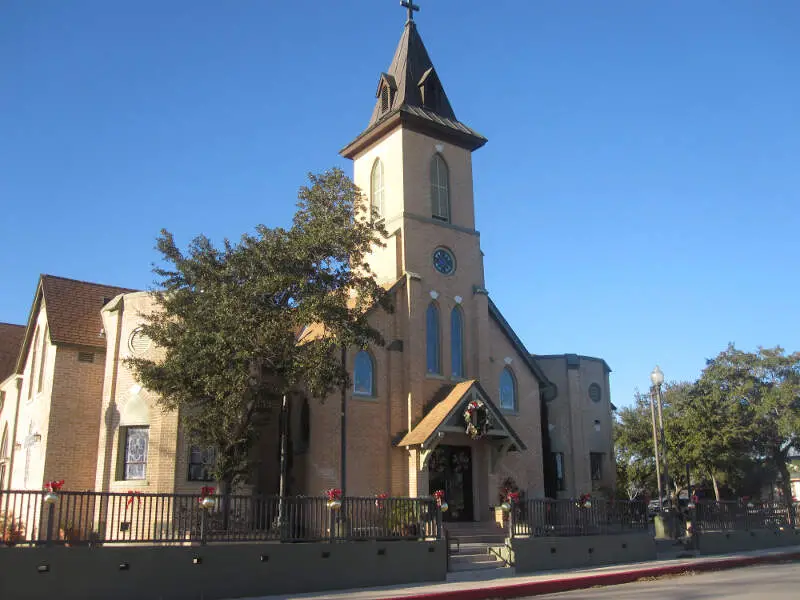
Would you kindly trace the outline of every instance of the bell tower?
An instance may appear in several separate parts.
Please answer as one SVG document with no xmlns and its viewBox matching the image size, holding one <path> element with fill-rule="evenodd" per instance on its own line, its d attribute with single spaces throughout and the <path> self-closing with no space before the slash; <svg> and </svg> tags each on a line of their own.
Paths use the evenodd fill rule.
<svg viewBox="0 0 800 600">
<path fill-rule="evenodd" d="M 428 54 L 413 18 L 418 7 L 411 0 L 402 3 L 408 10 L 408 17 L 388 71 L 380 74 L 375 91 L 375 105 L 366 129 L 341 151 L 342 156 L 354 160 L 354 179 L 378 218 L 382 219 L 389 234 L 385 247 L 375 249 L 370 259 L 370 265 L 380 282 L 394 281 L 404 274 L 415 274 L 432 282 L 440 277 L 451 278 L 457 274 L 472 286 L 483 287 L 483 269 L 478 236 L 475 226 L 471 154 L 488 140 L 457 119 L 439 76 Z"/>
</svg>

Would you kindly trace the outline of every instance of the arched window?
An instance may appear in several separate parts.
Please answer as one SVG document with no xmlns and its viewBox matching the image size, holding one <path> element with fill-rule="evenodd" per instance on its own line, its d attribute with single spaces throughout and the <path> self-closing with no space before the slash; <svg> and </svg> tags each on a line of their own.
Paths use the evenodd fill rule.
<svg viewBox="0 0 800 600">
<path fill-rule="evenodd" d="M 28 399 L 31 399 L 33 395 L 34 381 L 36 373 L 36 369 L 39 339 L 39 330 L 37 326 L 35 331 L 34 340 L 31 348 L 32 348 L 31 364 L 29 374 L 29 382 Z"/>
<path fill-rule="evenodd" d="M 440 345 L 440 337 L 439 310 L 437 305 L 432 301 L 426 310 L 426 341 L 427 373 L 441 374 Z"/>
<path fill-rule="evenodd" d="M 41 392 L 43 389 L 45 373 L 45 365 L 47 356 L 49 327 L 46 326 L 42 340 L 42 352 L 40 362 L 39 374 L 38 379 L 37 392 Z"/>
<path fill-rule="evenodd" d="M 463 335 L 463 316 L 460 307 L 456 306 L 451 313 L 451 376 L 455 378 L 464 378 Z"/>
<path fill-rule="evenodd" d="M 505 367 L 502 372 L 500 378 L 500 407 L 507 410 L 517 410 L 517 405 L 516 396 L 517 394 L 515 378 L 510 368 Z"/>
<path fill-rule="evenodd" d="M 376 159 L 373 165 L 371 176 L 371 210 L 379 217 L 384 217 L 384 186 L 383 167 L 380 159 Z"/>
<path fill-rule="evenodd" d="M 444 160 L 441 155 L 437 153 L 434 156 L 431 163 L 431 192 L 432 214 L 433 218 L 449 222 L 450 218 L 449 193 L 448 176 L 448 168 Z"/>
<path fill-rule="evenodd" d="M 372 358 L 368 351 L 362 350 L 356 354 L 354 364 L 354 386 L 353 390 L 354 394 L 370 396 L 374 396 L 374 366 Z"/>
</svg>

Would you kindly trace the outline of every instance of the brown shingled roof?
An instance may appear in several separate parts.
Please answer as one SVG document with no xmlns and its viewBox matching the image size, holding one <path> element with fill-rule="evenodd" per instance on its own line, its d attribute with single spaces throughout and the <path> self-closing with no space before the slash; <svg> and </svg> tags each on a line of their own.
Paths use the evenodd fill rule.
<svg viewBox="0 0 800 600">
<path fill-rule="evenodd" d="M 105 348 L 106 339 L 99 335 L 102 328 L 101 309 L 106 303 L 119 294 L 140 291 L 132 289 L 74 280 L 50 275 L 41 275 L 42 292 L 45 304 L 51 341 L 55 344 L 62 343 Z"/>
<path fill-rule="evenodd" d="M 0 383 L 8 377 L 14 372 L 17 359 L 23 342 L 26 329 L 24 325 L 0 323 Z"/>
<path fill-rule="evenodd" d="M 446 421 L 453 412 L 465 399 L 468 393 L 473 389 L 485 403 L 494 417 L 494 428 L 503 431 L 505 436 L 511 439 L 517 450 L 525 450 L 526 446 L 491 400 L 483 388 L 477 380 L 467 380 L 452 386 L 444 386 L 440 391 L 447 395 L 442 400 L 436 403 L 417 425 L 397 444 L 402 447 L 420 445 L 424 446 L 428 444 L 435 433 Z"/>
</svg>

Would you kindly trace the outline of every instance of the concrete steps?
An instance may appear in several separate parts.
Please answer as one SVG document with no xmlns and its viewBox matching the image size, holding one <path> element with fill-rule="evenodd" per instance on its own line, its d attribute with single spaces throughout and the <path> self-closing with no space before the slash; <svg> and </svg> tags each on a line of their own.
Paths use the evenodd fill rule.
<svg viewBox="0 0 800 600">
<path fill-rule="evenodd" d="M 445 523 L 444 526 L 451 540 L 457 545 L 476 544 L 503 544 L 507 534 L 505 530 L 494 523 L 490 522 L 480 522 L 478 523 Z"/>
<path fill-rule="evenodd" d="M 493 523 L 444 523 L 450 543 L 449 568 L 450 573 L 480 572 L 490 577 L 497 576 L 504 576 L 509 569 L 505 562 L 494 553 L 490 552 L 491 547 L 505 544 L 506 531 Z M 494 570 L 496 574 L 486 573 Z"/>
</svg>

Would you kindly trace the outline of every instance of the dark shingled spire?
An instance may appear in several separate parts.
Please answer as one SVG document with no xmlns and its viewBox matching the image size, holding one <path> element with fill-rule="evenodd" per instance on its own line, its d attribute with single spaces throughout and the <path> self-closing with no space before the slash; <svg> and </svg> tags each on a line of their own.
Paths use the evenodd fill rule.
<svg viewBox="0 0 800 600">
<path fill-rule="evenodd" d="M 455 114 L 413 20 L 408 20 L 406 24 L 389 69 L 380 76 L 376 92 L 376 103 L 366 130 L 340 152 L 350 159 L 379 137 L 389 132 L 399 123 L 409 128 L 472 150 L 476 149 L 487 142 L 485 138 L 457 120 Z"/>
<path fill-rule="evenodd" d="M 382 110 L 381 93 L 386 79 L 395 87 L 389 110 L 404 106 L 426 108 L 422 93 L 427 84 L 432 84 L 440 92 L 435 105 L 429 100 L 427 109 L 439 116 L 456 121 L 456 117 L 442 86 L 437 77 L 431 60 L 413 21 L 408 20 L 387 73 L 382 74 L 376 94 L 377 99 L 368 128 L 374 125 L 390 111 Z"/>
</svg>

